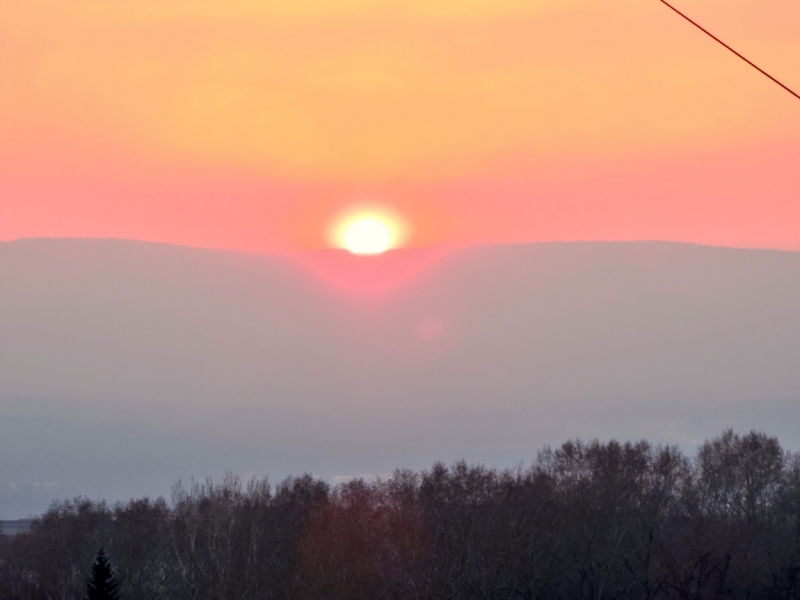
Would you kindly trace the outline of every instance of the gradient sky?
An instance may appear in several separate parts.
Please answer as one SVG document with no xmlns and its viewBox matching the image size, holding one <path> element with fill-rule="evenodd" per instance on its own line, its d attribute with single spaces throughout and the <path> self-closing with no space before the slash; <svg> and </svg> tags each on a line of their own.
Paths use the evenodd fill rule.
<svg viewBox="0 0 800 600">
<path fill-rule="evenodd" d="M 367 0 L 217 0 L 28 0 L 0 5 L 0 241 L 28 237 L 115 237 L 261 252 L 323 247 L 327 220 L 346 205 L 370 200 L 389 204 L 406 214 L 414 229 L 412 244 L 581 240 L 661 239 L 720 245 L 800 249 L 800 103 L 653 0 L 406 0 L 398 3 Z M 800 89 L 800 4 L 794 0 L 680 0 L 677 5 L 790 86 Z"/>
</svg>

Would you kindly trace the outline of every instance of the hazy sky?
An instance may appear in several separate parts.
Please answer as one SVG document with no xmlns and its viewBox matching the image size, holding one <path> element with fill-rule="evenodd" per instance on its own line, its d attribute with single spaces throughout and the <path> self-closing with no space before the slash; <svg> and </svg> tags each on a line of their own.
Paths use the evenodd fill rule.
<svg viewBox="0 0 800 600">
<path fill-rule="evenodd" d="M 442 242 L 665 239 L 738 246 L 800 248 L 800 102 L 689 26 L 656 0 L 411 0 L 397 3 L 372 0 L 229 0 L 32 0 L 0 4 L 0 240 L 28 237 L 119 237 L 256 251 L 321 247 L 326 220 L 341 206 L 365 199 L 387 202 L 405 213 L 414 227 L 414 246 Z M 800 5 L 794 0 L 681 0 L 677 5 L 787 83 L 800 88 Z"/>
</svg>

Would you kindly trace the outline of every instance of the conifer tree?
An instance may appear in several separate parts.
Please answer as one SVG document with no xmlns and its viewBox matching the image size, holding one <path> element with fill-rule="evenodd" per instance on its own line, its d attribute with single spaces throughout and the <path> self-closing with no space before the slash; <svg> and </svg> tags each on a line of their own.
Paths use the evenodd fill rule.
<svg viewBox="0 0 800 600">
<path fill-rule="evenodd" d="M 93 565 L 91 577 L 87 584 L 87 600 L 120 600 L 120 596 L 117 589 L 118 585 L 108 560 L 103 549 L 101 548 Z"/>
</svg>

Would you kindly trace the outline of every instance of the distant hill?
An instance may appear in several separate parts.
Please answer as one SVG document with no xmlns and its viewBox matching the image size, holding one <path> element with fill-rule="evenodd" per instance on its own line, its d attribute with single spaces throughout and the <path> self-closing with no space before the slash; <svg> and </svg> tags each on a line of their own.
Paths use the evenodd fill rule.
<svg viewBox="0 0 800 600">
<path fill-rule="evenodd" d="M 480 246 L 449 251 L 400 251 L 367 264 L 332 252 L 298 256 L 262 256 L 115 240 L 27 240 L 0 244 L 0 519 L 27 515 L 51 497 L 79 493 L 114 497 L 165 492 L 177 477 L 219 475 L 226 469 L 277 476 L 307 470 L 326 477 L 384 473 L 395 466 L 424 467 L 434 460 L 462 458 L 507 466 L 529 458 L 545 443 L 559 443 L 569 436 L 637 438 L 691 445 L 727 427 L 761 429 L 780 436 L 786 446 L 800 450 L 800 253 L 716 248 L 666 243 L 587 243 Z"/>
</svg>

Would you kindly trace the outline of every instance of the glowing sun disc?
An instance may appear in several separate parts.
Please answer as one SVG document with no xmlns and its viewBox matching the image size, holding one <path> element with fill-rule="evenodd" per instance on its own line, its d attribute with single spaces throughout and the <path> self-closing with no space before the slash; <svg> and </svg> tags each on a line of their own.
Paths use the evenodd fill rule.
<svg viewBox="0 0 800 600">
<path fill-rule="evenodd" d="M 379 254 L 391 249 L 404 245 L 406 241 L 408 228 L 403 217 L 388 207 L 353 207 L 334 218 L 329 229 L 328 238 L 330 245 L 334 247 L 345 249 L 354 254 L 364 255 Z"/>
<path fill-rule="evenodd" d="M 344 230 L 343 237 L 343 244 L 346 249 L 352 253 L 357 254 L 378 254 L 386 251 L 391 247 L 392 237 L 388 227 L 378 219 L 370 217 L 365 217 L 354 221 Z"/>
</svg>

